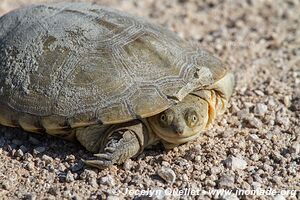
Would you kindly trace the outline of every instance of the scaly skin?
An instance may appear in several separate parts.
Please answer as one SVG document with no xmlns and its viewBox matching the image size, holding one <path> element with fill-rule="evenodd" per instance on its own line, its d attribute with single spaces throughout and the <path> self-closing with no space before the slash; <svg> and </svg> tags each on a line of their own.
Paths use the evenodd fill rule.
<svg viewBox="0 0 300 200">
<path fill-rule="evenodd" d="M 134 132 L 130 131 L 131 130 L 127 130 L 124 132 L 114 132 L 111 136 L 109 140 L 109 141 L 104 149 L 103 153 L 95 154 L 94 155 L 98 158 L 95 160 L 91 160 L 83 161 L 89 165 L 100 168 L 104 168 L 114 164 L 119 164 L 123 163 L 126 159 L 132 157 L 138 153 L 140 148 L 140 144 L 138 139 Z"/>
</svg>

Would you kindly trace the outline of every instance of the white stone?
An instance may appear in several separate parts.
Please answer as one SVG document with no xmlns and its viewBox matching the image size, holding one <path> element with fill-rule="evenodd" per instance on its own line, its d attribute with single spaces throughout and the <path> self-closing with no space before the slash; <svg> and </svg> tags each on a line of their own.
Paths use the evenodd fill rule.
<svg viewBox="0 0 300 200">
<path fill-rule="evenodd" d="M 259 138 L 256 134 L 250 134 L 248 137 L 248 139 L 254 142 L 256 142 L 260 139 Z"/>
<path fill-rule="evenodd" d="M 110 175 L 105 176 L 100 178 L 100 183 L 104 185 L 114 186 L 115 185 L 115 181 L 113 177 Z"/>
<path fill-rule="evenodd" d="M 159 169 L 157 173 L 158 173 L 159 176 L 167 182 L 170 183 L 174 183 L 176 179 L 176 175 L 174 171 L 170 168 L 166 167 L 163 167 Z"/>
<path fill-rule="evenodd" d="M 272 199 L 275 200 L 285 200 L 287 199 L 283 196 L 279 194 L 277 195 Z"/>
<path fill-rule="evenodd" d="M 260 116 L 262 116 L 266 113 L 268 109 L 267 105 L 260 103 L 259 103 L 255 106 L 254 111 L 254 113 Z"/>
<path fill-rule="evenodd" d="M 254 181 L 255 182 L 251 182 L 253 183 L 251 184 L 254 190 L 255 189 L 261 188 L 261 183 Z"/>
<path fill-rule="evenodd" d="M 223 200 L 239 200 L 239 198 L 234 194 L 228 194 L 223 196 L 220 198 Z"/>
<path fill-rule="evenodd" d="M 246 168 L 247 166 L 247 162 L 241 158 L 236 157 L 232 156 L 228 158 L 224 161 L 226 166 L 229 168 L 231 168 L 233 170 L 242 170 Z"/>
</svg>

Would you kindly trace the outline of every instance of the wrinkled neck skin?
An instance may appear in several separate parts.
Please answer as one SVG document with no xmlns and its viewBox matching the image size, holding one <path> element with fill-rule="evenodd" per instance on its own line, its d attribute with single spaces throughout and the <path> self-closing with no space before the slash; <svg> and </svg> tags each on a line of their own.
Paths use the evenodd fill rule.
<svg viewBox="0 0 300 200">
<path fill-rule="evenodd" d="M 142 147 L 144 148 L 148 148 L 156 144 L 160 141 L 161 141 L 161 138 L 157 136 L 151 127 L 148 121 L 148 118 L 144 119 L 141 119 L 141 121 L 144 127 L 144 131 L 141 136 L 137 136 L 140 137 L 142 139 L 143 136 L 143 143 Z"/>
</svg>

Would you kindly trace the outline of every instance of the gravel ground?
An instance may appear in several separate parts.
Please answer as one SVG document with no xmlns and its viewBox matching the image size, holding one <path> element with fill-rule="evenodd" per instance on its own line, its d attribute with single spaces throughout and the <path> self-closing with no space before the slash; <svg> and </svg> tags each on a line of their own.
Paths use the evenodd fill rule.
<svg viewBox="0 0 300 200">
<path fill-rule="evenodd" d="M 0 127 L 0 199 L 125 199 L 223 199 L 227 200 L 246 199 L 300 199 L 300 28 L 300 0 L 249 0 L 245 1 L 231 0 L 172 0 L 166 1 L 142 0 L 98 0 L 98 4 L 107 5 L 141 16 L 145 16 L 156 22 L 164 25 L 195 45 L 199 45 L 213 52 L 224 60 L 237 76 L 237 86 L 228 111 L 214 123 L 214 127 L 205 132 L 198 140 L 181 146 L 170 151 L 164 151 L 162 147 L 158 146 L 146 151 L 136 159 L 128 160 L 123 166 L 113 166 L 102 171 L 84 166 L 79 159 L 88 157 L 92 155 L 79 145 L 51 137 L 47 137 L 25 133 L 19 130 L 4 127 Z M 230 189 L 234 191 L 249 191 L 257 189 L 276 192 L 290 192 L 290 194 L 250 195 L 234 192 L 230 194 L 217 194 L 209 193 L 215 189 Z M 0 15 L 19 6 L 38 1 L 12 0 L 0 0 Z M 197 195 L 169 196 L 164 189 L 173 189 L 177 191 L 197 190 L 202 191 Z M 141 194 L 142 190 L 156 192 L 151 197 Z"/>
</svg>

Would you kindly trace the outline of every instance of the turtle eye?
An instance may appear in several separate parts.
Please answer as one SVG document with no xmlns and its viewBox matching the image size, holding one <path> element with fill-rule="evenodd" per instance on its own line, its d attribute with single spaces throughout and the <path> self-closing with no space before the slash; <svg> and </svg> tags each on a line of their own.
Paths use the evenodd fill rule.
<svg viewBox="0 0 300 200">
<path fill-rule="evenodd" d="M 194 127 L 197 123 L 198 121 L 198 117 L 196 113 L 192 114 L 189 118 L 189 123 L 188 123 L 190 127 Z"/>
<path fill-rule="evenodd" d="M 192 115 L 192 122 L 196 123 L 198 121 L 198 117 L 196 115 Z"/>
<path fill-rule="evenodd" d="M 194 111 L 190 111 L 188 112 L 187 112 L 186 116 L 186 120 L 187 124 L 189 127 L 193 127 L 197 124 L 199 119 L 197 113 Z"/>
<path fill-rule="evenodd" d="M 161 122 L 165 124 L 166 124 L 167 120 L 167 118 L 166 114 L 161 114 L 160 119 Z"/>
<path fill-rule="evenodd" d="M 162 113 L 159 117 L 159 122 L 162 127 L 167 127 L 168 126 L 170 122 L 171 116 L 166 114 L 167 113 Z"/>
</svg>

